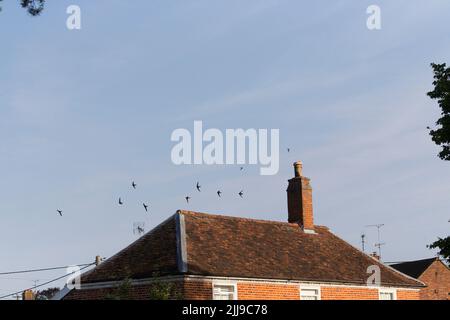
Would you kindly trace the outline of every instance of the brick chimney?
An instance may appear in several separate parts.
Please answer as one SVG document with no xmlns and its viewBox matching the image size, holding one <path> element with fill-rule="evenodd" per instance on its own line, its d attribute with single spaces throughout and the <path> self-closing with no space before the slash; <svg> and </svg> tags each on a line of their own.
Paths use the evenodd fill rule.
<svg viewBox="0 0 450 320">
<path fill-rule="evenodd" d="M 289 180 L 289 184 L 287 189 L 288 207 L 288 223 L 298 223 L 302 227 L 305 232 L 314 232 L 313 214 L 312 195 L 312 189 L 310 185 L 310 179 L 306 177 L 302 176 L 302 162 L 298 162 L 294 163 L 295 177 Z"/>
</svg>

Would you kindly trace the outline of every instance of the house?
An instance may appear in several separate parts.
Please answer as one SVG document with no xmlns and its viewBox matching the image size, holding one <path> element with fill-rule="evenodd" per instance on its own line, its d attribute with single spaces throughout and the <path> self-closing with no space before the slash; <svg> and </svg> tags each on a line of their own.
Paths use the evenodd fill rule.
<svg viewBox="0 0 450 320">
<path fill-rule="evenodd" d="M 430 258 L 426 259 L 404 262 L 390 265 L 395 269 L 401 272 L 421 281 L 427 285 L 427 287 L 420 290 L 420 300 L 450 300 L 450 268 L 442 262 L 439 258 Z"/>
<path fill-rule="evenodd" d="M 352 246 L 334 234 L 326 227 L 314 224 L 311 179 L 302 176 L 302 164 L 298 161 L 295 166 L 295 177 L 289 180 L 287 191 L 288 205 L 288 222 L 269 221 L 209 214 L 180 210 L 132 244 L 81 277 L 81 288 L 69 292 L 63 299 L 103 299 L 115 291 L 127 279 L 129 286 L 129 299 L 149 299 L 152 288 L 161 284 L 170 285 L 171 295 L 185 299 L 291 299 L 295 300 L 362 299 L 419 299 L 419 291 L 424 287 L 423 283 L 392 268 Z M 376 286 L 366 284 L 373 271 L 379 271 L 380 283 Z"/>
</svg>

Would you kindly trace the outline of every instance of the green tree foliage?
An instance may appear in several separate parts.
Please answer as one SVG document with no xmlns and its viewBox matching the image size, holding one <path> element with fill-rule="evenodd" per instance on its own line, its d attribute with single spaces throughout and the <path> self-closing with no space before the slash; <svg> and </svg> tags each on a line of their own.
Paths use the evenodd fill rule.
<svg viewBox="0 0 450 320">
<path fill-rule="evenodd" d="M 152 277 L 156 280 L 152 284 L 149 293 L 149 300 L 168 300 L 172 299 L 179 300 L 182 298 L 177 286 L 173 283 L 165 281 L 157 280 L 160 276 L 160 272 L 153 272 Z"/>
<path fill-rule="evenodd" d="M 149 300 L 162 300 L 177 299 L 181 299 L 181 295 L 178 293 L 176 286 L 172 283 L 167 282 L 163 281 L 155 281 L 151 286 L 149 292 Z M 132 280 L 128 277 L 117 287 L 110 293 L 106 295 L 105 300 L 128 300 L 133 299 L 131 292 L 132 286 Z"/>
<path fill-rule="evenodd" d="M 426 94 L 432 99 L 436 99 L 441 110 L 441 118 L 438 119 L 436 123 L 437 128 L 429 131 L 433 142 L 442 147 L 439 156 L 442 160 L 450 161 L 450 68 L 446 67 L 446 63 L 440 64 L 431 63 L 434 73 L 434 82 L 433 80 L 434 89 Z"/>
<path fill-rule="evenodd" d="M 450 264 L 450 236 L 449 236 L 445 238 L 444 239 L 440 238 L 436 241 L 427 247 L 431 249 L 439 249 L 439 255 L 448 263 L 446 264 Z"/>
<path fill-rule="evenodd" d="M 437 128 L 429 131 L 433 141 L 442 148 L 438 156 L 443 160 L 450 161 L 450 69 L 445 63 L 439 64 L 432 63 L 431 66 L 434 73 L 434 79 L 433 83 L 434 89 L 426 94 L 431 98 L 437 100 L 439 106 L 441 110 L 441 118 L 438 119 L 436 123 Z M 450 235 L 445 238 L 437 238 L 439 239 L 427 247 L 431 249 L 439 249 L 439 255 L 443 257 L 447 263 L 450 263 Z"/>
<path fill-rule="evenodd" d="M 44 9 L 45 4 L 45 0 L 19 0 L 21 7 L 27 10 L 27 11 L 30 15 L 35 16 L 40 15 L 41 13 Z M 0 7 L 0 12 L 2 9 L 0 5 Z M 4 0 L 0 0 L 1 3 Z"/>
<path fill-rule="evenodd" d="M 106 300 L 130 300 L 131 298 L 131 289 L 132 283 L 130 278 L 127 278 L 123 280 L 121 284 L 105 297 Z"/>
<path fill-rule="evenodd" d="M 152 300 L 160 300 L 181 299 L 181 296 L 177 289 L 177 287 L 172 283 L 161 281 L 157 281 L 152 284 L 149 294 L 149 299 Z"/>
<path fill-rule="evenodd" d="M 52 288 L 48 288 L 44 290 L 36 292 L 36 300 L 50 300 L 54 295 L 60 291 L 60 289 L 56 287 Z"/>
</svg>

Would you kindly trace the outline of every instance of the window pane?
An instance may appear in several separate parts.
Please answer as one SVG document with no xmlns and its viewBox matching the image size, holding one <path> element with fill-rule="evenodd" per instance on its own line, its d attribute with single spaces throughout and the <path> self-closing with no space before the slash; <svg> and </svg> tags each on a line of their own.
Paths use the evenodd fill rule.
<svg viewBox="0 0 450 320">
<path fill-rule="evenodd" d="M 318 300 L 319 298 L 319 290 L 317 289 L 301 289 L 301 300 Z"/>
<path fill-rule="evenodd" d="M 394 300 L 394 296 L 392 292 L 380 292 L 380 300 Z"/>
<path fill-rule="evenodd" d="M 233 286 L 227 286 L 217 285 L 219 286 L 214 286 L 213 293 L 213 299 L 216 300 L 233 300 L 234 298 L 234 291 L 235 287 Z"/>
</svg>

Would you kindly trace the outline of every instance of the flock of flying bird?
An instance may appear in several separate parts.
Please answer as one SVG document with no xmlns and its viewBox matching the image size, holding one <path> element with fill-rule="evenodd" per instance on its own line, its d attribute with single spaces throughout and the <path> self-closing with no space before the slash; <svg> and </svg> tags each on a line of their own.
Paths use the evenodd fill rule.
<svg viewBox="0 0 450 320">
<path fill-rule="evenodd" d="M 197 181 L 196 186 L 196 190 L 201 193 L 201 187 L 200 182 Z M 142 205 L 146 212 L 148 212 L 149 205 L 144 202 Z M 131 185 L 133 189 L 137 189 L 137 184 L 133 180 L 131 184 Z M 121 207 L 124 203 L 121 197 L 119 197 L 118 202 L 118 203 Z M 218 190 L 216 193 L 219 198 L 223 197 L 222 196 L 222 191 Z M 238 193 L 239 197 L 243 198 L 244 194 L 244 190 L 242 190 Z M 192 199 L 190 196 L 186 196 L 185 199 L 188 204 L 191 199 Z M 59 209 L 58 208 L 57 213 L 61 216 L 63 216 L 63 211 Z M 244 171 L 244 167 L 240 167 L 240 171 Z M 287 152 L 289 153 L 291 148 L 287 148 Z"/>
<path fill-rule="evenodd" d="M 142 205 L 145 211 L 148 212 L 149 205 L 144 202 Z M 201 192 L 201 188 L 200 182 L 197 182 L 196 184 L 196 188 L 198 192 Z M 137 188 L 137 184 L 135 182 L 133 180 L 131 185 L 133 189 L 136 189 Z M 121 207 L 124 203 L 121 197 L 119 197 L 118 202 L 118 203 Z M 220 198 L 222 196 L 222 192 L 223 191 L 219 190 L 217 192 L 218 197 Z M 242 189 L 238 194 L 242 199 L 243 197 L 244 193 Z M 63 216 L 63 211 L 59 209 L 58 208 L 57 213 L 61 216 Z M 189 202 L 189 200 L 192 199 L 190 196 L 186 196 L 185 199 L 188 204 Z M 241 172 L 243 169 L 243 167 L 241 167 Z"/>
<path fill-rule="evenodd" d="M 196 188 L 198 192 L 201 192 L 201 188 L 202 188 L 199 182 L 196 183 Z M 219 190 L 216 192 L 219 198 L 221 198 L 222 194 L 222 192 L 223 191 Z M 238 194 L 242 199 L 243 197 L 244 193 L 242 189 Z M 186 196 L 185 199 L 188 204 L 191 198 L 190 196 Z M 243 167 L 241 167 L 240 169 L 242 172 L 243 168 Z"/>
<path fill-rule="evenodd" d="M 143 204 L 142 202 L 143 208 L 144 208 L 147 213 L 148 211 L 148 209 L 149 205 L 148 205 L 144 202 Z M 131 185 L 133 189 L 136 189 L 137 185 L 135 182 L 136 181 L 132 181 Z M 119 205 L 123 205 L 124 203 L 121 197 L 119 197 L 118 202 Z"/>
</svg>

